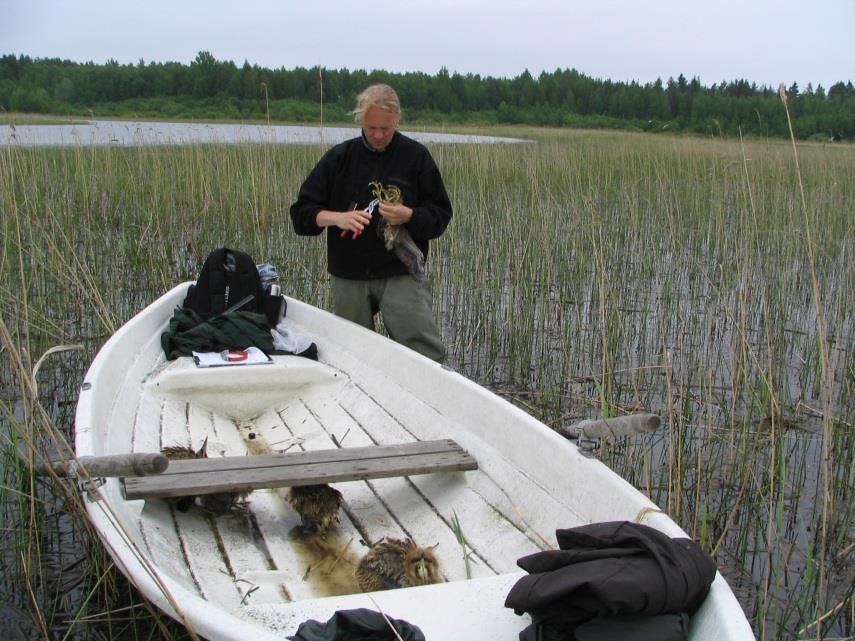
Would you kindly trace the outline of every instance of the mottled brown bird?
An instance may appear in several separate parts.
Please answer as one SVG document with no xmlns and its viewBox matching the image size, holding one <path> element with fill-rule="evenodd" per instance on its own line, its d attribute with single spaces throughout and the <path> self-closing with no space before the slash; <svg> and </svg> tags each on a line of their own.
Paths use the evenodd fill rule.
<svg viewBox="0 0 855 641">
<path fill-rule="evenodd" d="M 335 523 L 339 522 L 339 510 L 343 501 L 342 493 L 326 484 L 315 485 L 297 486 L 289 488 L 288 497 L 288 502 L 301 517 L 302 521 L 302 526 L 305 530 L 323 535 Z"/>
<path fill-rule="evenodd" d="M 207 437 L 198 451 L 188 446 L 166 446 L 161 449 L 161 453 L 169 459 L 172 460 L 185 460 L 207 458 Z"/>
<path fill-rule="evenodd" d="M 392 251 L 399 260 L 405 265 L 416 280 L 421 281 L 426 281 L 425 260 L 423 252 L 416 244 L 407 228 L 403 224 L 391 225 L 381 216 L 378 225 L 378 235 L 383 239 L 386 251 Z M 375 198 L 384 201 L 394 204 L 399 204 L 403 202 L 401 191 L 397 186 L 391 185 L 384 187 L 380 182 L 371 182 L 369 185 Z"/>
<path fill-rule="evenodd" d="M 360 561 L 355 574 L 359 588 L 365 592 L 431 584 L 441 582 L 439 562 L 431 548 L 419 547 L 411 538 L 403 539 L 384 538 L 373 546 Z"/>
<path fill-rule="evenodd" d="M 229 492 L 200 495 L 198 499 L 201 507 L 215 515 L 223 515 L 234 509 L 241 509 L 241 500 L 245 497 L 245 493 Z M 180 446 L 169 446 L 162 448 L 161 453 L 171 460 L 186 460 L 207 458 L 207 436 L 199 450 L 194 450 L 190 447 Z M 179 512 L 186 512 L 196 503 L 197 497 L 191 495 L 168 499 Z"/>
</svg>

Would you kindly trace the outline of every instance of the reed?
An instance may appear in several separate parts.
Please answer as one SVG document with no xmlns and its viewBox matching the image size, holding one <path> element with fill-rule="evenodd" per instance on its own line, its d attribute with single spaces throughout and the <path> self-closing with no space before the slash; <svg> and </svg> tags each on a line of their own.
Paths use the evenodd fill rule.
<svg viewBox="0 0 855 641">
<path fill-rule="evenodd" d="M 605 445 L 602 460 L 646 493 L 715 556 L 762 639 L 843 638 L 852 627 L 853 512 L 855 508 L 853 335 L 855 148 L 798 144 L 798 172 L 791 145 L 776 142 L 652 137 L 632 134 L 535 130 L 520 132 L 538 144 L 505 146 L 432 146 L 456 208 L 449 230 L 431 249 L 428 266 L 451 367 L 497 391 L 554 427 L 581 418 L 651 410 L 664 418 L 661 432 Z M 320 147 L 245 145 L 122 148 L 0 149 L 0 287 L 3 340 L 2 374 L 3 474 L 0 496 L 7 532 L 3 556 L 4 596 L 33 628 L 92 638 L 184 638 L 182 628 L 149 611 L 112 568 L 87 528 L 74 487 L 32 478 L 13 455 L 16 448 L 41 452 L 70 437 L 77 385 L 96 350 L 119 325 L 176 282 L 194 277 L 210 249 L 231 245 L 279 268 L 286 293 L 326 308 L 324 241 L 295 237 L 286 212 L 301 181 L 323 151 Z M 69 550 L 79 550 L 80 582 L 72 589 L 46 575 Z M 37 393 L 25 380 L 39 356 L 53 346 L 80 342 L 85 351 L 54 354 L 39 369 Z"/>
</svg>

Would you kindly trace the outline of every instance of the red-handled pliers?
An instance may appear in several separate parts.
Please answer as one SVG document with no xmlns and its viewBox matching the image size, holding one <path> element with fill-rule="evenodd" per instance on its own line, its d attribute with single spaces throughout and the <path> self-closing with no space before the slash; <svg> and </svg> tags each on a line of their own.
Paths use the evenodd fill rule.
<svg viewBox="0 0 855 641">
<path fill-rule="evenodd" d="M 363 211 L 369 214 L 373 214 L 375 208 L 380 204 L 380 199 L 374 198 Z M 352 233 L 352 239 L 356 239 L 362 232 L 359 230 L 353 230 Z M 348 230 L 342 230 L 339 237 L 343 238 L 348 234 Z"/>
</svg>

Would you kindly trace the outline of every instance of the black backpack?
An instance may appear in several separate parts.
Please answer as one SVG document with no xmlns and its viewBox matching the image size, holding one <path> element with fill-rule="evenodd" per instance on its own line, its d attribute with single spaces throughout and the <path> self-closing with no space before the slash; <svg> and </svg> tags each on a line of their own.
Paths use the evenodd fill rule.
<svg viewBox="0 0 855 641">
<path fill-rule="evenodd" d="M 205 318 L 235 311 L 247 311 L 264 314 L 270 326 L 275 327 L 284 315 L 284 297 L 272 295 L 265 291 L 254 260 L 247 253 L 223 247 L 211 252 L 206 259 L 195 285 L 190 287 L 183 303 L 183 309 L 191 309 Z"/>
</svg>

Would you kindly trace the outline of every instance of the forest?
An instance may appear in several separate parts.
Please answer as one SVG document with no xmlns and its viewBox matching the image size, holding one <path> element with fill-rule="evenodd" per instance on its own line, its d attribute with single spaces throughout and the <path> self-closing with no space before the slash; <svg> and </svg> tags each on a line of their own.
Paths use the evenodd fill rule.
<svg viewBox="0 0 855 641">
<path fill-rule="evenodd" d="M 405 122 L 410 124 L 475 125 L 523 125 L 576 128 L 603 128 L 730 137 L 734 136 L 784 138 L 790 134 L 778 87 L 761 86 L 743 79 L 704 86 L 696 76 L 689 80 L 684 75 L 644 84 L 597 79 L 568 68 L 532 75 L 527 70 L 512 79 L 450 72 L 444 67 L 436 74 L 297 67 L 269 69 L 245 62 L 240 66 L 229 60 L 217 60 L 209 51 L 201 51 L 189 65 L 176 62 L 121 64 L 112 59 L 103 64 L 9 54 L 0 56 L 0 111 L 64 115 L 92 118 L 153 118 L 328 123 L 350 123 L 354 97 L 371 82 L 387 82 L 396 88 L 402 100 Z M 830 87 L 793 84 L 785 89 L 797 139 L 835 141 L 855 139 L 855 89 L 851 81 L 838 81 Z"/>
</svg>

